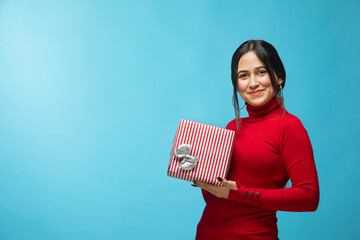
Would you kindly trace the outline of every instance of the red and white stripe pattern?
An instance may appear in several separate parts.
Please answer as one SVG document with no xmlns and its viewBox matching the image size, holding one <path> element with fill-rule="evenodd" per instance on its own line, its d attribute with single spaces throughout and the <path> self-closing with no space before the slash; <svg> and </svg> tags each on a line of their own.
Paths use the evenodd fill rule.
<svg viewBox="0 0 360 240">
<path fill-rule="evenodd" d="M 216 180 L 217 177 L 221 177 L 226 178 L 226 177 L 230 163 L 232 148 L 234 140 L 235 132 L 231 130 L 212 126 L 186 120 L 181 120 L 180 124 L 177 129 L 171 152 L 170 161 L 167 174 L 168 176 L 189 181 L 199 180 L 216 185 L 221 185 L 219 181 Z M 191 149 L 190 156 L 198 156 L 199 160 L 197 166 L 191 170 L 183 170 L 178 165 L 181 159 L 174 156 L 174 151 L 182 144 L 191 144 Z"/>
</svg>

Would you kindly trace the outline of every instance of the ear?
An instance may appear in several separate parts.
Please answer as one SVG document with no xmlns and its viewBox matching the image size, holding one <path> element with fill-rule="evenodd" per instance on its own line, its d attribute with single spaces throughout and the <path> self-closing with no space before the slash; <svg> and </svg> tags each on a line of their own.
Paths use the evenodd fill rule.
<svg viewBox="0 0 360 240">
<path fill-rule="evenodd" d="M 283 83 L 283 79 L 279 78 L 277 82 L 279 86 L 280 85 Z"/>
</svg>

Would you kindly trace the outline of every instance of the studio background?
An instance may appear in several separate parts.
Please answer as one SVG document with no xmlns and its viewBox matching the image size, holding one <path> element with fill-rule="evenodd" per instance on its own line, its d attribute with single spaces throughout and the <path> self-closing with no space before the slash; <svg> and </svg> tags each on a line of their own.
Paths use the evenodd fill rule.
<svg viewBox="0 0 360 240">
<path fill-rule="evenodd" d="M 199 189 L 191 187 L 191 183 L 166 176 L 172 142 L 180 120 L 185 119 L 222 127 L 235 117 L 231 99 L 230 63 L 233 52 L 243 42 L 249 39 L 263 39 L 274 45 L 284 63 L 287 74 L 284 95 L 287 110 L 299 118 L 307 130 L 313 146 L 320 184 L 320 203 L 317 211 L 309 213 L 278 212 L 279 239 L 360 239 L 360 234 L 357 228 L 359 189 L 357 185 L 359 181 L 359 75 L 360 1 L 189 1 L 144 1 L 13 1 L 1 0 L 0 6 L 0 240 L 37 239 L 69 240 L 88 239 L 194 239 L 197 225 L 205 205 Z M 244 107 L 240 115 L 247 115 Z"/>
</svg>

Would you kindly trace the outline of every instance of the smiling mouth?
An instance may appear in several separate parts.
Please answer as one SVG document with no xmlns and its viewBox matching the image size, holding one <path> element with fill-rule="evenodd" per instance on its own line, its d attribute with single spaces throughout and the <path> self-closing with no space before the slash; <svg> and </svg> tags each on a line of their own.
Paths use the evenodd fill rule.
<svg viewBox="0 0 360 240">
<path fill-rule="evenodd" d="M 264 90 L 258 90 L 260 91 L 251 92 L 248 94 L 253 95 L 257 95 L 261 94 Z"/>
</svg>

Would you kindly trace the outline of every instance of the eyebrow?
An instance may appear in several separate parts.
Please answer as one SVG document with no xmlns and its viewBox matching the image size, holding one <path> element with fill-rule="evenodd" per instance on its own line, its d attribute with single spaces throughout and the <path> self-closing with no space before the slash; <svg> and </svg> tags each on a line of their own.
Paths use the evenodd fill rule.
<svg viewBox="0 0 360 240">
<path fill-rule="evenodd" d="M 254 69 L 265 68 L 267 67 L 264 66 L 259 66 Z M 242 72 L 249 72 L 246 70 L 242 70 L 238 71 L 238 74 Z"/>
</svg>

